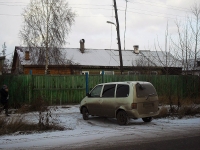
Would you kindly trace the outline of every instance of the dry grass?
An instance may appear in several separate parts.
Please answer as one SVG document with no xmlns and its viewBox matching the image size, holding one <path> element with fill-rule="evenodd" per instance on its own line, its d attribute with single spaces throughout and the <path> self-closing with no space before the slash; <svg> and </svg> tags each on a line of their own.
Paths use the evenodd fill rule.
<svg viewBox="0 0 200 150">
<path fill-rule="evenodd" d="M 29 105 L 24 105 L 15 113 L 22 114 L 18 116 L 12 116 L 12 115 L 9 117 L 1 117 L 0 120 L 0 135 L 9 134 L 17 132 L 22 132 L 24 133 L 29 132 L 52 130 L 64 130 L 64 127 L 59 126 L 57 122 L 58 122 L 57 117 L 53 118 L 52 111 L 53 113 L 56 108 L 57 107 L 48 107 L 48 103 L 43 99 L 39 97 L 35 100 Z M 25 116 L 23 114 L 28 113 L 32 112 L 34 112 L 32 113 L 39 112 L 36 114 L 39 114 L 38 119 L 38 123 L 30 123 L 25 120 L 23 116 Z"/>
<path fill-rule="evenodd" d="M 185 105 L 181 106 L 181 107 L 178 111 L 178 117 L 181 118 L 185 116 L 195 116 L 196 114 L 200 114 L 200 107 L 196 105 Z"/>
<path fill-rule="evenodd" d="M 25 123 L 23 120 L 23 117 L 18 117 L 14 118 L 13 116 L 13 118 L 7 117 L 1 117 L 0 120 L 0 135 L 9 134 L 14 133 L 18 131 L 24 131 L 22 132 L 27 131 L 35 130 L 37 129 L 37 125 Z"/>
<path fill-rule="evenodd" d="M 64 130 L 64 128 L 60 126 L 53 124 L 46 126 L 42 126 L 38 124 L 33 123 L 29 123 L 26 121 L 25 121 L 24 117 L 20 116 L 15 116 L 11 117 L 11 116 L 9 117 L 1 117 L 0 120 L 0 135 L 11 134 L 16 132 L 25 133 L 29 133 L 41 131 L 52 130 Z"/>
<path fill-rule="evenodd" d="M 21 114 L 25 113 L 37 111 L 39 112 L 43 112 L 48 110 L 48 106 L 49 106 L 48 102 L 43 99 L 42 97 L 39 97 L 37 98 L 30 103 L 32 104 L 26 105 L 28 104 L 23 105 L 19 108 L 17 112 L 19 113 L 23 113 Z"/>
<path fill-rule="evenodd" d="M 159 111 L 159 114 L 153 118 L 164 118 L 169 116 L 168 108 L 164 106 L 162 106 Z"/>
<path fill-rule="evenodd" d="M 174 105 L 176 105 L 181 104 L 179 105 L 186 104 L 200 104 L 200 97 L 198 98 L 182 98 L 175 96 L 169 96 L 171 97 L 167 96 L 159 96 L 159 103 L 163 105 L 171 105 L 169 104 Z"/>
</svg>

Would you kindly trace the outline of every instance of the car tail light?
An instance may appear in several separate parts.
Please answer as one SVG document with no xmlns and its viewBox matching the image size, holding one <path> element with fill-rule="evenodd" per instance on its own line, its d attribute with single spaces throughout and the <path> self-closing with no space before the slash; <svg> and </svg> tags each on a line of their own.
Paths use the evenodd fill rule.
<svg viewBox="0 0 200 150">
<path fill-rule="evenodd" d="M 132 103 L 131 106 L 132 109 L 137 109 L 137 103 Z"/>
</svg>

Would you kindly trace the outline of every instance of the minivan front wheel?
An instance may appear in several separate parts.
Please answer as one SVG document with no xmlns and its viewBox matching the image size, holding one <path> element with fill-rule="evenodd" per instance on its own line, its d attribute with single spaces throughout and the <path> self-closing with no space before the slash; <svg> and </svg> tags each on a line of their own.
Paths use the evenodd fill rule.
<svg viewBox="0 0 200 150">
<path fill-rule="evenodd" d="M 82 115 L 84 120 L 88 120 L 89 118 L 89 113 L 86 107 L 83 107 L 82 111 Z"/>
<path fill-rule="evenodd" d="M 152 117 L 146 117 L 141 119 L 145 122 L 151 122 L 152 121 Z"/>
<path fill-rule="evenodd" d="M 124 125 L 128 124 L 129 120 L 129 117 L 128 117 L 126 112 L 121 110 L 121 112 L 120 110 L 117 114 L 117 120 L 119 125 Z"/>
</svg>

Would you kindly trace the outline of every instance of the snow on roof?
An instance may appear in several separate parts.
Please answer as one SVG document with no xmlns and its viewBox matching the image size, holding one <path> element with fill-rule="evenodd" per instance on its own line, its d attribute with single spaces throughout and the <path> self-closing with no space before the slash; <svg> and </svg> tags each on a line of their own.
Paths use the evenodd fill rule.
<svg viewBox="0 0 200 150">
<path fill-rule="evenodd" d="M 170 67 L 181 67 L 182 65 L 181 61 L 174 57 L 171 53 L 167 52 L 159 51 L 141 51 L 141 52 L 145 58 L 146 56 L 147 60 L 148 58 L 151 63 L 152 61 L 152 65 L 150 66 L 155 66 Z"/>
<path fill-rule="evenodd" d="M 76 64 L 86 66 L 120 66 L 119 54 L 119 50 L 108 49 L 110 50 L 104 49 L 85 49 L 83 54 L 79 48 L 62 48 L 61 51 L 61 56 L 60 56 L 62 60 L 65 64 L 69 64 L 70 61 L 72 65 L 73 64 Z M 166 56 L 163 52 L 145 51 L 140 51 L 140 54 L 136 54 L 131 50 L 122 50 L 123 67 L 124 66 L 154 66 L 161 67 L 165 66 L 165 62 Z M 22 65 L 37 65 L 38 60 L 35 55 L 31 51 L 30 54 L 30 60 L 25 60 L 25 51 L 28 51 L 28 48 L 24 47 L 16 47 L 16 50 L 19 57 L 19 59 Z M 174 57 L 170 54 L 168 57 L 171 66 L 169 67 L 180 67 L 176 61 L 174 64 Z M 56 65 L 54 60 L 53 61 L 49 64 Z"/>
</svg>

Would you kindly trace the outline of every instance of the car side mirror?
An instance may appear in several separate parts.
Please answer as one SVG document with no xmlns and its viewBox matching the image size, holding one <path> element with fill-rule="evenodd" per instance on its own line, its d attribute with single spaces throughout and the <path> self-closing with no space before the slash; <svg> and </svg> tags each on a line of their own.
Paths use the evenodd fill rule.
<svg viewBox="0 0 200 150">
<path fill-rule="evenodd" d="M 89 93 L 87 93 L 86 96 L 91 97 L 91 94 Z"/>
</svg>

